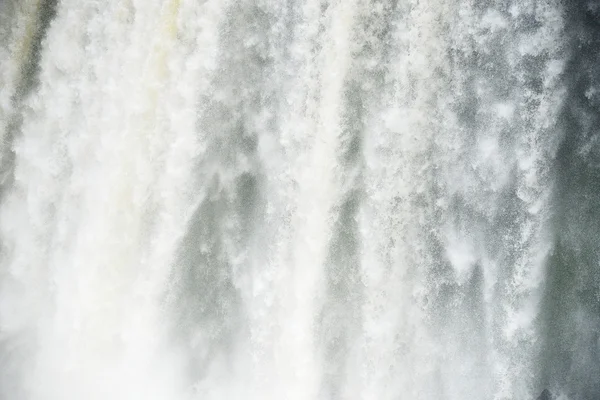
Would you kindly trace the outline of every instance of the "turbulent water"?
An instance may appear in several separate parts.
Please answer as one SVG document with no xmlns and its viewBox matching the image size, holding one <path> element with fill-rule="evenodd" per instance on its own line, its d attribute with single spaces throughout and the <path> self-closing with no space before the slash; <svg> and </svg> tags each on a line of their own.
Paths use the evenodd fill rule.
<svg viewBox="0 0 600 400">
<path fill-rule="evenodd" d="M 600 2 L 587 0 L 0 0 L 0 400 L 247 400 L 534 400 L 545 387 L 564 400 L 600 400 L 600 23 Z"/>
</svg>

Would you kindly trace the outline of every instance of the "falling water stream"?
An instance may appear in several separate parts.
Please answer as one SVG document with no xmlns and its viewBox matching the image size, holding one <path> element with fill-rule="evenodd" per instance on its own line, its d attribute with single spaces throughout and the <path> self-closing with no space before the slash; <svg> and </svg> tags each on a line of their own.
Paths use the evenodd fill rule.
<svg viewBox="0 0 600 400">
<path fill-rule="evenodd" d="M 600 3 L 591 0 L 0 0 L 0 400 L 534 400 L 544 388 L 563 400 L 600 400 Z"/>
</svg>

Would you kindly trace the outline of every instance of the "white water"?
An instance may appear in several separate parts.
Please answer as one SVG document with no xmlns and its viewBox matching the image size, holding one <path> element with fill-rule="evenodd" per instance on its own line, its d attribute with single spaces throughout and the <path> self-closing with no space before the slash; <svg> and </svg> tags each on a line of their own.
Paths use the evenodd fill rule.
<svg viewBox="0 0 600 400">
<path fill-rule="evenodd" d="M 562 76 L 568 54 L 564 28 L 565 11 L 559 1 L 456 1 L 194 0 L 58 1 L 53 18 L 46 16 L 42 0 L 0 2 L 0 137 L 3 143 L 0 218 L 0 398 L 41 400 L 98 399 L 300 399 L 533 399 L 549 383 L 541 368 L 546 327 L 540 322 L 548 261 L 554 248 L 553 204 L 556 182 L 554 164 L 563 135 L 559 121 L 566 89 Z"/>
</svg>

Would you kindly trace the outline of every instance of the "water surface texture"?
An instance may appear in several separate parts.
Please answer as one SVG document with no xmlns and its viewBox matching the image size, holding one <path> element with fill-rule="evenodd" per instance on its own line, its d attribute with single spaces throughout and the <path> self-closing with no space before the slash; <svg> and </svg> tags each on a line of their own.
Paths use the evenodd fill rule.
<svg viewBox="0 0 600 400">
<path fill-rule="evenodd" d="M 0 0 L 0 400 L 534 400 L 545 388 L 564 400 L 600 400 L 600 2 L 589 0 Z"/>
</svg>

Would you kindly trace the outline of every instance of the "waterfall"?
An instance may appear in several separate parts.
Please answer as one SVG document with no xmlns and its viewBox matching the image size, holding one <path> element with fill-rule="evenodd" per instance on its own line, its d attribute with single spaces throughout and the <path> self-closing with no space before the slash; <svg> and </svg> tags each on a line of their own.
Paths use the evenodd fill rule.
<svg viewBox="0 0 600 400">
<path fill-rule="evenodd" d="M 533 400 L 545 389 L 561 400 L 600 399 L 600 53 L 600 5 L 594 0 L 139 0 L 108 1 L 46 0 L 0 0 L 0 400 L 433 400 Z"/>
</svg>

